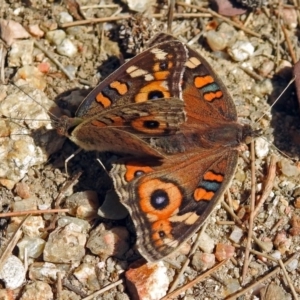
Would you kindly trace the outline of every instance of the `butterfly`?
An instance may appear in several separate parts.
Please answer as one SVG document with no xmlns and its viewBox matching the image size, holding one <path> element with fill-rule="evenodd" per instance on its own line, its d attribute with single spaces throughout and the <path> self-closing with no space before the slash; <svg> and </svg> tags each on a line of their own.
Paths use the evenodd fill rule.
<svg viewBox="0 0 300 300">
<path fill-rule="evenodd" d="M 124 154 L 131 154 L 139 156 L 145 156 L 164 157 L 165 149 L 159 145 L 155 147 L 149 146 L 155 139 L 176 133 L 179 125 L 185 121 L 184 103 L 182 99 L 181 85 L 177 84 L 182 80 L 184 68 L 187 58 L 187 48 L 180 42 L 175 40 L 158 43 L 147 49 L 123 65 L 98 85 L 83 101 L 79 107 L 74 118 L 70 118 L 66 116 L 61 117 L 56 128 L 59 133 L 66 136 L 76 144 L 85 150 L 108 151 Z"/>
<path fill-rule="evenodd" d="M 202 56 L 195 51 L 186 46 L 187 52 L 187 59 L 184 65 L 183 78 L 177 83 L 182 91 L 182 96 L 186 118 L 185 122 L 181 123 L 176 133 L 151 140 L 150 146 L 154 149 L 158 149 L 166 154 L 163 158 L 159 159 L 148 157 L 139 158 L 135 157 L 122 159 L 114 163 L 110 174 L 113 180 L 115 189 L 121 201 L 128 209 L 136 229 L 138 251 L 149 261 L 157 261 L 163 259 L 175 251 L 204 224 L 231 181 L 236 169 L 239 149 L 242 144 L 246 142 L 256 134 L 249 125 L 243 125 L 237 122 L 237 113 L 233 100 L 221 80 Z M 150 46 L 175 41 L 174 37 L 161 33 L 150 42 Z M 171 49 L 170 55 L 176 55 L 175 50 Z"/>
</svg>

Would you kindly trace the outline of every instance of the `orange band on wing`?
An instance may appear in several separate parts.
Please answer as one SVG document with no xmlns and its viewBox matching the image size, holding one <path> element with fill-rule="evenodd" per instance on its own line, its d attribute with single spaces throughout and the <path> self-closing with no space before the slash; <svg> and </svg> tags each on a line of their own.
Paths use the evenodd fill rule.
<svg viewBox="0 0 300 300">
<path fill-rule="evenodd" d="M 126 84 L 124 83 L 122 83 L 118 81 L 115 81 L 110 84 L 110 87 L 116 89 L 117 91 L 120 95 L 124 95 L 128 92 L 128 88 Z"/>
<path fill-rule="evenodd" d="M 199 76 L 194 79 L 194 83 L 197 88 L 202 88 L 207 85 L 213 83 L 214 81 L 213 77 L 209 75 L 205 75 L 207 76 Z"/>
<path fill-rule="evenodd" d="M 203 177 L 204 180 L 213 181 L 222 182 L 224 178 L 224 176 L 219 174 L 214 173 L 210 171 L 209 171 L 205 173 Z"/>
<path fill-rule="evenodd" d="M 209 102 L 214 100 L 215 99 L 221 98 L 223 95 L 222 91 L 216 91 L 218 92 L 213 93 L 215 92 L 206 93 L 204 94 L 204 98 L 206 101 L 210 101 Z"/>
<path fill-rule="evenodd" d="M 211 191 L 208 191 L 203 188 L 197 188 L 194 192 L 194 199 L 197 201 L 210 201 L 213 197 L 215 193 Z"/>
<path fill-rule="evenodd" d="M 111 104 L 111 100 L 107 97 L 105 97 L 101 92 L 97 94 L 96 97 L 96 101 L 99 103 L 105 108 L 109 107 Z"/>
</svg>

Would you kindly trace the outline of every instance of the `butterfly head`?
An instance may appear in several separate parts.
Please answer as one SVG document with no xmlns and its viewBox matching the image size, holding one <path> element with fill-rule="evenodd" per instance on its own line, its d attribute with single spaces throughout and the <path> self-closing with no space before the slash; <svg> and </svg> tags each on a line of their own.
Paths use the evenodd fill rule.
<svg viewBox="0 0 300 300">
<path fill-rule="evenodd" d="M 241 142 L 248 144 L 252 142 L 252 140 L 262 135 L 262 133 L 261 129 L 255 130 L 253 130 L 253 129 L 250 125 L 246 124 L 244 125 L 243 126 Z"/>
</svg>

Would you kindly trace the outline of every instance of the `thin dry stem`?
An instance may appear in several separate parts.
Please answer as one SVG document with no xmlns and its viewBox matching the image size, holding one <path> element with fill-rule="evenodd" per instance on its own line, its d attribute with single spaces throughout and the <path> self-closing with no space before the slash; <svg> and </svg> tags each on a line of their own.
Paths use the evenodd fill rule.
<svg viewBox="0 0 300 300">
<path fill-rule="evenodd" d="M 276 174 L 276 167 L 277 159 L 275 155 L 272 155 L 270 161 L 270 163 L 267 177 L 265 187 L 263 193 L 260 198 L 259 202 L 256 207 L 253 213 L 253 214 L 254 219 L 257 215 L 260 209 L 270 194 L 274 185 L 274 182 Z"/>
<path fill-rule="evenodd" d="M 0 218 L 9 217 L 14 217 L 26 215 L 30 214 L 32 215 L 49 214 L 56 213 L 60 213 L 69 212 L 69 209 L 49 209 L 45 210 L 35 210 L 19 211 L 4 213 L 0 213 Z"/>
<path fill-rule="evenodd" d="M 227 298 L 225 299 L 228 300 L 234 300 L 243 295 L 253 290 L 258 286 L 260 285 L 265 281 L 277 274 L 281 269 L 282 268 L 278 267 L 277 268 L 259 280 L 257 280 L 246 288 Z M 285 266 L 290 263 L 293 259 L 297 258 L 298 254 L 299 253 L 296 253 L 284 263 Z"/>
<path fill-rule="evenodd" d="M 123 283 L 123 279 L 122 279 L 118 280 L 118 281 L 111 284 L 96 292 L 92 294 L 87 297 L 86 297 L 81 300 L 91 300 L 109 290 L 117 286 L 118 285 Z"/>
<path fill-rule="evenodd" d="M 162 298 L 161 300 L 169 300 L 173 299 L 179 295 L 183 292 L 192 287 L 196 284 L 202 281 L 209 276 L 214 272 L 221 268 L 222 266 L 228 262 L 228 259 L 223 261 L 205 273 L 199 276 L 190 282 L 171 293 Z"/>
<path fill-rule="evenodd" d="M 259 34 L 235 22 L 234 22 L 227 18 L 209 9 L 206 9 L 200 6 L 187 4 L 183 2 L 177 2 L 177 5 L 181 5 L 182 6 L 196 9 L 204 13 L 206 13 L 218 18 L 219 18 L 237 28 L 242 30 L 251 35 L 259 38 L 263 38 Z"/>
<path fill-rule="evenodd" d="M 245 281 L 246 275 L 248 270 L 249 260 L 249 256 L 251 247 L 251 243 L 253 232 L 254 215 L 253 214 L 255 206 L 255 193 L 256 195 L 255 187 L 256 183 L 255 170 L 255 159 L 254 155 L 255 151 L 254 146 L 254 141 L 252 141 L 251 144 L 251 192 L 250 211 L 250 215 L 248 231 L 247 243 L 245 251 L 245 256 L 242 273 L 242 285 Z"/>
<path fill-rule="evenodd" d="M 21 232 L 22 227 L 24 224 L 28 219 L 30 215 L 28 214 L 22 221 L 14 234 L 9 241 L 6 247 L 2 253 L 0 260 L 0 270 L 1 270 L 6 261 L 11 254 L 16 245 L 20 238 L 22 234 L 22 230 Z"/>
</svg>

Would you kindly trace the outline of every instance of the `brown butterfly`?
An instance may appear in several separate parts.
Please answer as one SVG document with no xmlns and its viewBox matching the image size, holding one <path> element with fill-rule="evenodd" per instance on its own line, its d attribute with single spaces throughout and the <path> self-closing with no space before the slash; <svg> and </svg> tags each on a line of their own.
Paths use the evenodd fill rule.
<svg viewBox="0 0 300 300">
<path fill-rule="evenodd" d="M 181 84 L 186 117 L 186 122 L 180 124 L 177 134 L 165 136 L 152 140 L 151 146 L 168 154 L 161 160 L 150 158 L 134 158 L 117 161 L 113 166 L 111 173 L 116 191 L 122 202 L 128 209 L 135 225 L 137 236 L 137 246 L 142 255 L 149 261 L 156 261 L 162 259 L 180 247 L 204 222 L 210 214 L 233 177 L 237 164 L 239 146 L 255 134 L 249 125 L 238 124 L 236 108 L 230 95 L 222 82 L 203 57 L 188 47 L 188 55 Z M 160 33 L 149 45 L 175 41 L 174 37 Z M 170 54 L 175 55 L 172 49 Z"/>
</svg>

